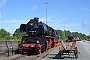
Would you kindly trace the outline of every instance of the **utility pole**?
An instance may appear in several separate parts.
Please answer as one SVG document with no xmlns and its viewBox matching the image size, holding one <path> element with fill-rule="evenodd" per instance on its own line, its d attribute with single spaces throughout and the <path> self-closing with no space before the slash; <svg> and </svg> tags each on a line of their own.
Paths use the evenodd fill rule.
<svg viewBox="0 0 90 60">
<path fill-rule="evenodd" d="M 64 23 L 64 41 L 65 39 L 65 21 L 63 21 Z"/>
<path fill-rule="evenodd" d="M 89 30 L 89 41 L 90 39 L 90 28 Z"/>
<path fill-rule="evenodd" d="M 47 23 L 47 4 L 51 4 L 48 2 L 43 3 L 46 4 L 46 25 Z"/>
<path fill-rule="evenodd" d="M 69 28 L 72 30 L 72 27 Z M 72 36 L 72 32 L 70 35 Z M 70 32 L 71 32 L 71 31 L 70 30 Z"/>
</svg>

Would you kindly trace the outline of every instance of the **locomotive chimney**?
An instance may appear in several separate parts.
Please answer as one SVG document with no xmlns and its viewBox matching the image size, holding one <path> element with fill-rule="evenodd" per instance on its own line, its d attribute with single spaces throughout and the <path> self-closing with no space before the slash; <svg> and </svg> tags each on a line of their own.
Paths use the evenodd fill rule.
<svg viewBox="0 0 90 60">
<path fill-rule="evenodd" d="M 34 21 L 39 22 L 39 18 L 35 17 L 34 20 Z"/>
</svg>

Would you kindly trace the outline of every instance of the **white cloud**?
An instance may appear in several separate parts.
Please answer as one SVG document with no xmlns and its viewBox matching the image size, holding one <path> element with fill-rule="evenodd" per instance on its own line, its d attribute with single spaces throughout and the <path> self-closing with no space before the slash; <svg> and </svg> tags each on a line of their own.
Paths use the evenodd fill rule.
<svg viewBox="0 0 90 60">
<path fill-rule="evenodd" d="M 0 9 L 5 5 L 7 0 L 0 0 Z M 0 18 L 1 16 L 1 11 L 0 13 Z"/>
<path fill-rule="evenodd" d="M 25 20 L 0 20 L 0 23 L 3 24 L 13 24 L 11 25 L 16 26 L 18 24 L 23 24 L 21 23 L 26 24 L 30 19 L 34 19 L 32 18 Z M 41 21 L 45 23 L 46 23 L 46 17 L 42 17 L 44 18 L 39 18 L 39 21 Z M 50 21 L 51 21 L 51 18 L 48 17 L 47 20 Z"/>
<path fill-rule="evenodd" d="M 46 23 L 46 17 L 41 17 L 43 18 L 39 18 L 39 21 L 43 21 L 41 22 Z M 47 23 L 53 21 L 52 18 L 48 17 L 47 18 Z"/>
<path fill-rule="evenodd" d="M 1 16 L 1 11 L 0 13 L 0 18 Z"/>
<path fill-rule="evenodd" d="M 66 20 L 65 19 L 61 19 L 63 20 L 58 20 L 60 21 L 55 20 L 58 21 L 51 25 L 54 26 L 60 25 L 60 23 L 64 23 L 62 22 Z"/>
<path fill-rule="evenodd" d="M 90 10 L 85 8 L 82 10 L 86 11 L 90 11 Z"/>
<path fill-rule="evenodd" d="M 75 23 L 71 24 L 65 24 L 65 26 L 70 27 L 79 26 L 81 25 L 77 23 L 73 24 Z"/>
<path fill-rule="evenodd" d="M 5 5 L 7 0 L 0 0 L 0 8 L 1 8 Z"/>
<path fill-rule="evenodd" d="M 62 20 L 58 19 L 52 17 L 48 17 L 48 23 L 47 24 L 55 29 L 62 29 L 63 31 L 64 23 L 63 21 L 67 21 L 65 23 L 65 28 L 68 29 L 71 27 L 73 27 L 77 29 L 79 29 L 76 27 L 78 27 L 82 24 L 78 23 L 68 23 L 68 21 L 64 19 L 60 19 Z M 22 24 L 22 23 L 25 24 L 27 24 L 27 23 L 31 18 L 30 19 L 22 20 L 0 20 L 0 27 L 4 27 L 5 28 L 12 33 L 16 30 L 14 29 L 16 29 L 21 26 L 19 25 Z M 41 22 L 46 23 L 46 17 L 43 17 L 38 19 L 40 20 L 38 21 L 43 21 Z M 8 25 L 8 26 L 7 27 L 7 25 Z"/>
<path fill-rule="evenodd" d="M 47 22 L 51 27 L 56 27 L 54 28 L 59 27 L 64 27 L 64 22 L 62 22 L 67 20 L 63 19 L 60 20 L 58 19 L 55 20 L 52 18 L 48 17 L 47 20 Z M 65 21 L 65 27 L 70 27 L 68 28 L 73 27 L 80 26 L 82 24 L 78 23 L 66 23 Z M 46 17 L 42 17 L 44 18 L 40 18 L 40 22 L 41 21 L 45 23 L 46 23 Z M 50 23 L 51 24 L 49 24 L 49 23 Z"/>
<path fill-rule="evenodd" d="M 75 24 L 77 23 L 73 24 L 65 24 L 65 28 L 66 27 L 71 27 L 80 26 L 80 24 Z M 64 24 L 55 24 L 51 26 L 55 27 L 63 27 L 64 25 Z"/>
<path fill-rule="evenodd" d="M 30 20 L 7 20 L 3 21 L 5 20 L 0 20 L 0 28 L 4 28 L 9 32 L 13 34 L 16 29 L 20 27 L 20 24 L 23 24 L 21 23 L 25 24 Z"/>
<path fill-rule="evenodd" d="M 1 20 L 0 22 L 3 23 L 26 23 L 30 20 L 7 20 L 3 21 Z"/>
<path fill-rule="evenodd" d="M 17 27 L 21 24 L 25 24 L 30 20 L 6 20 L 4 21 L 0 20 L 0 23 L 1 27 L 5 27 L 3 26 L 8 25 L 7 27 Z"/>
<path fill-rule="evenodd" d="M 87 27 L 89 29 L 90 28 L 89 24 L 90 26 L 90 22 L 89 22 L 85 20 L 83 21 L 81 21 L 81 26 L 86 29 Z"/>
<path fill-rule="evenodd" d="M 90 11 L 90 9 L 89 9 L 84 6 L 82 6 L 78 9 L 85 11 Z"/>
<path fill-rule="evenodd" d="M 33 10 L 36 10 L 38 7 L 39 6 L 33 6 Z"/>
</svg>

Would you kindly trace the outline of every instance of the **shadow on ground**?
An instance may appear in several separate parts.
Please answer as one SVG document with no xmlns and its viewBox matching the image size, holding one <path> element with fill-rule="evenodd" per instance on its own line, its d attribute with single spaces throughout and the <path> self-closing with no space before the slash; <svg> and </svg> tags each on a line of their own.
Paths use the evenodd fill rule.
<svg viewBox="0 0 90 60">
<path fill-rule="evenodd" d="M 51 57 L 53 56 L 47 58 L 53 59 L 64 59 L 62 60 L 66 59 L 69 59 L 74 60 L 76 58 L 74 56 L 70 56 L 66 54 L 61 57 L 63 58 L 60 58 L 60 55 L 58 54 L 50 54 L 48 55 L 52 55 L 56 57 Z"/>
<path fill-rule="evenodd" d="M 28 56 L 34 55 L 38 55 L 37 52 L 32 52 L 28 53 L 30 52 L 24 53 L 24 52 L 19 50 L 15 50 L 15 54 L 27 55 Z"/>
</svg>

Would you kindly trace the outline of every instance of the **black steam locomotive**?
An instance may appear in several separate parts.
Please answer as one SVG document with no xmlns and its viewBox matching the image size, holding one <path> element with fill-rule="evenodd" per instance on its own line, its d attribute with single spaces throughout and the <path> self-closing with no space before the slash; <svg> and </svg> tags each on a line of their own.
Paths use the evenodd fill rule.
<svg viewBox="0 0 90 60">
<path fill-rule="evenodd" d="M 24 52 L 29 53 L 34 52 L 41 53 L 46 50 L 53 47 L 58 45 L 59 36 L 57 34 L 56 36 L 56 31 L 51 27 L 42 22 L 39 22 L 39 18 L 33 18 L 35 19 L 30 19 L 30 21 L 26 24 L 21 24 L 20 26 L 20 30 L 21 32 L 25 32 L 29 35 L 27 36 L 23 36 L 22 38 L 20 47 L 21 47 L 23 54 Z"/>
</svg>

